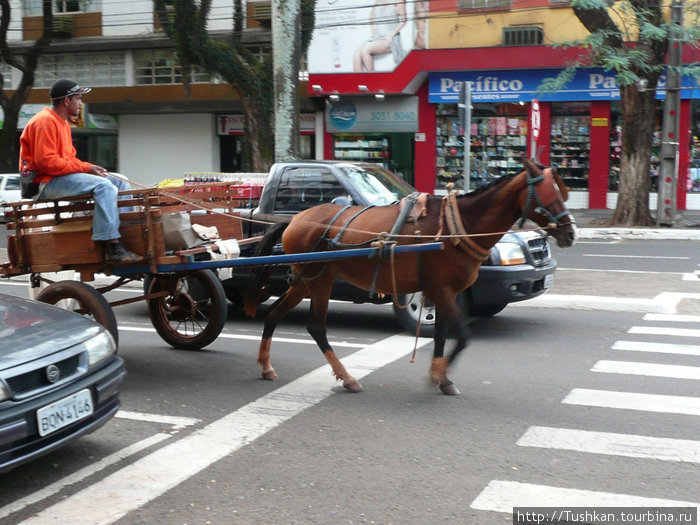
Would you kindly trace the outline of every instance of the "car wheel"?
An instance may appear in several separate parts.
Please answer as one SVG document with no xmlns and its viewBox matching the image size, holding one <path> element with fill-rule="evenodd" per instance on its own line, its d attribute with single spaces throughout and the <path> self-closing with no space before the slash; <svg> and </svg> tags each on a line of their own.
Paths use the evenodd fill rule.
<svg viewBox="0 0 700 525">
<path fill-rule="evenodd" d="M 481 305 L 475 306 L 473 305 L 469 307 L 469 315 L 476 317 L 489 317 L 493 316 L 497 314 L 505 308 L 508 304 L 498 304 L 494 305 Z"/>
<path fill-rule="evenodd" d="M 411 334 L 415 334 L 420 319 L 420 336 L 432 338 L 434 334 L 436 316 L 435 313 L 435 306 L 432 301 L 426 300 L 421 312 L 421 303 L 423 296 L 422 292 L 416 292 L 412 294 L 399 295 L 393 306 L 395 317 L 404 329 Z"/>
</svg>

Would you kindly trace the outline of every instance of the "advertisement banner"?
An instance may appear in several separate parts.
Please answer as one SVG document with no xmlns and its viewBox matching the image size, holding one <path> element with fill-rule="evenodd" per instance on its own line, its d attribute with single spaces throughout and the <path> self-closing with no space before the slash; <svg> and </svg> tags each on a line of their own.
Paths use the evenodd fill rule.
<svg viewBox="0 0 700 525">
<path fill-rule="evenodd" d="M 308 51 L 308 69 L 310 74 L 374 71 L 393 71 L 412 49 L 421 49 L 427 46 L 427 18 L 428 1 L 388 0 L 319 0 L 316 5 L 315 18 L 315 27 L 311 44 Z"/>
<path fill-rule="evenodd" d="M 354 97 L 342 98 L 337 103 L 327 105 L 325 115 L 326 130 L 333 133 L 363 132 L 418 132 L 418 97 L 404 97 L 388 98 L 380 103 L 371 98 Z"/>
<path fill-rule="evenodd" d="M 556 77 L 560 69 L 533 70 L 443 72 L 429 74 L 429 101 L 433 103 L 457 103 L 463 82 L 470 82 L 473 102 L 528 102 L 534 99 L 542 101 L 579 101 L 602 100 L 620 100 L 619 87 L 614 73 L 598 68 L 577 69 L 573 79 L 561 89 L 554 92 L 538 91 L 541 83 L 547 78 Z M 691 77 L 683 77 L 681 94 L 682 98 L 692 98 L 698 87 L 697 81 Z M 661 76 L 656 92 L 656 98 L 665 98 L 665 76 Z"/>
</svg>

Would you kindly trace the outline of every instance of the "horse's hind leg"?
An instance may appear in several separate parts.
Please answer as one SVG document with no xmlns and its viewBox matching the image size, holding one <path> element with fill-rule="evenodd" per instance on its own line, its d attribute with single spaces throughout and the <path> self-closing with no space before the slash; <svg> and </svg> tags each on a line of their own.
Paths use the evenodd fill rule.
<svg viewBox="0 0 700 525">
<path fill-rule="evenodd" d="M 303 283 L 292 286 L 281 296 L 273 304 L 268 311 L 265 320 L 263 332 L 258 355 L 258 363 L 262 368 L 262 378 L 268 380 L 277 380 L 278 376 L 271 364 L 271 348 L 272 336 L 276 327 L 286 315 L 290 311 L 302 301 L 307 296 L 307 291 Z"/>
<path fill-rule="evenodd" d="M 310 315 L 307 327 L 309 333 L 317 343 L 323 354 L 331 366 L 336 379 L 343 381 L 343 387 L 350 392 L 357 393 L 363 390 L 359 381 L 349 374 L 328 341 L 326 322 L 329 301 L 333 284 L 333 276 L 331 272 L 327 272 L 322 276 L 312 281 L 306 282 L 311 300 Z"/>
<path fill-rule="evenodd" d="M 435 337 L 435 347 L 433 360 L 431 364 L 430 375 L 432 381 L 439 385 L 441 392 L 447 395 L 460 395 L 459 391 L 453 382 L 447 376 L 447 370 L 459 354 L 468 344 L 471 332 L 467 322 L 455 300 L 451 300 L 439 305 L 436 301 L 437 319 Z M 443 357 L 445 339 L 450 328 L 455 331 L 456 343 L 448 358 Z"/>
</svg>

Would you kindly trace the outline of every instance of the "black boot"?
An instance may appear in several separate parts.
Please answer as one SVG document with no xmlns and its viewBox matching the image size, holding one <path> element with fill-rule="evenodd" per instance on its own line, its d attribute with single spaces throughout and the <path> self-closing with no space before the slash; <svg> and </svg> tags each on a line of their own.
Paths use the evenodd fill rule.
<svg viewBox="0 0 700 525">
<path fill-rule="evenodd" d="M 105 244 L 105 262 L 113 264 L 122 264 L 137 263 L 143 261 L 143 257 L 135 254 L 126 249 L 121 242 L 109 242 Z"/>
</svg>

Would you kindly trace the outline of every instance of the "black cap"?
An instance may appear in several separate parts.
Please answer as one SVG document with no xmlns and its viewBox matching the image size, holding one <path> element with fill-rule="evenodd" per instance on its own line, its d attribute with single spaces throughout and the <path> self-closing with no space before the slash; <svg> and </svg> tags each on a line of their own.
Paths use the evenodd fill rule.
<svg viewBox="0 0 700 525">
<path fill-rule="evenodd" d="M 92 88 L 88 88 L 80 87 L 76 82 L 65 79 L 61 79 L 54 82 L 50 88 L 49 95 L 51 99 L 57 99 L 78 94 L 88 93 Z"/>
</svg>

